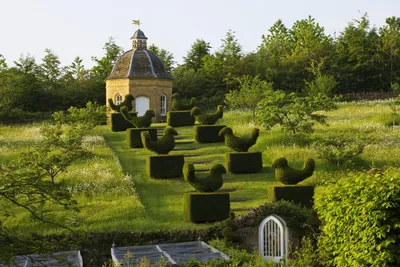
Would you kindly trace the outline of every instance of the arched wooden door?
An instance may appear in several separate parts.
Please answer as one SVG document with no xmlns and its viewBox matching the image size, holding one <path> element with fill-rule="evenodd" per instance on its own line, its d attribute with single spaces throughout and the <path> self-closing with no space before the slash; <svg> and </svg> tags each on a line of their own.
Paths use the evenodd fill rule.
<svg viewBox="0 0 400 267">
<path fill-rule="evenodd" d="M 137 116 L 143 116 L 145 113 L 149 108 L 149 98 L 144 96 L 138 96 L 140 97 L 136 97 L 135 100 L 136 112 L 138 113 Z"/>
</svg>

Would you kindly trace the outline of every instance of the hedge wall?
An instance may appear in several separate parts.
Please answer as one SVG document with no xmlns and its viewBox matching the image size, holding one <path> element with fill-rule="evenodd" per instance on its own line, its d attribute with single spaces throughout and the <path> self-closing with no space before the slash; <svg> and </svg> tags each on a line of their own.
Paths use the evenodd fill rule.
<svg viewBox="0 0 400 267">
<path fill-rule="evenodd" d="M 243 173 L 257 173 L 261 171 L 263 166 L 262 161 L 262 156 L 261 152 L 227 152 L 226 155 L 225 161 L 228 171 L 228 172 L 240 174 Z"/>
<path fill-rule="evenodd" d="M 146 158 L 146 172 L 148 176 L 152 178 L 159 179 L 178 178 L 183 176 L 183 171 L 182 173 L 184 162 L 184 155 L 153 155 Z"/>
<path fill-rule="evenodd" d="M 153 141 L 157 141 L 157 129 L 153 128 L 130 128 L 132 129 L 127 129 L 127 137 L 128 147 L 131 148 L 143 148 L 143 144 L 141 138 L 141 132 L 148 131 L 150 135 L 150 140 Z"/>
<path fill-rule="evenodd" d="M 110 121 L 111 125 L 111 130 L 114 132 L 125 131 L 129 128 L 135 128 L 135 126 L 125 119 L 121 113 L 111 113 Z M 136 117 L 137 115 L 136 111 L 135 113 L 130 113 L 132 117 L 133 116 Z"/>
<path fill-rule="evenodd" d="M 224 142 L 224 136 L 219 136 L 219 133 L 222 128 L 226 127 L 226 125 L 203 125 L 199 126 L 195 126 L 194 129 L 194 137 L 197 142 L 202 143 L 209 143 Z"/>
<path fill-rule="evenodd" d="M 190 126 L 195 124 L 195 117 L 190 114 L 191 113 L 190 110 L 188 111 L 171 111 L 167 112 L 167 124 L 172 127 L 186 126 Z"/>
<path fill-rule="evenodd" d="M 312 208 L 314 201 L 313 202 L 314 192 L 314 186 L 292 185 L 269 185 L 268 188 L 268 200 L 271 202 L 278 201 L 282 200 L 291 201 L 297 204 L 302 205 L 306 207 Z"/>
<path fill-rule="evenodd" d="M 190 193 L 185 193 L 184 198 L 184 213 L 187 220 L 195 223 L 212 222 L 225 220 L 229 217 L 230 209 L 230 200 L 229 193 L 219 193 L 216 192 L 210 193 L 192 192 Z"/>
</svg>

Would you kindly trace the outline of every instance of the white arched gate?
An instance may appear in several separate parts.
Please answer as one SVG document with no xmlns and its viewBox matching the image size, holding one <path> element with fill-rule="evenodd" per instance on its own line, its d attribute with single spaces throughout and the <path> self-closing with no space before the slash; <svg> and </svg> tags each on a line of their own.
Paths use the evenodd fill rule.
<svg viewBox="0 0 400 267">
<path fill-rule="evenodd" d="M 271 215 L 264 219 L 261 223 L 259 227 L 259 252 L 262 257 L 266 260 L 271 260 L 274 262 L 278 262 L 287 258 L 288 254 L 288 237 L 289 239 L 288 229 L 283 219 L 276 215 Z"/>
</svg>

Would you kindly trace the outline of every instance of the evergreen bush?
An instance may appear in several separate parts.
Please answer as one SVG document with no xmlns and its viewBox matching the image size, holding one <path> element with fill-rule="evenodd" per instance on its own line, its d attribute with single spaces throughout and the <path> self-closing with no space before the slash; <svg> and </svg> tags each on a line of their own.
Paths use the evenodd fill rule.
<svg viewBox="0 0 400 267">
<path fill-rule="evenodd" d="M 275 176 L 277 180 L 286 185 L 293 185 L 298 183 L 313 175 L 315 167 L 315 161 L 312 159 L 307 159 L 304 163 L 303 169 L 299 170 L 290 167 L 286 158 L 280 158 L 273 161 L 272 167 L 275 168 Z"/>
<path fill-rule="evenodd" d="M 130 128 L 135 128 L 135 126 L 133 124 L 126 120 L 125 119 L 121 113 L 111 113 L 110 116 L 111 130 L 114 132 L 125 131 Z M 130 113 L 131 116 L 137 116 L 137 113 Z"/>
<path fill-rule="evenodd" d="M 313 202 L 314 192 L 314 186 L 292 185 L 268 185 L 268 201 L 273 202 L 282 200 L 291 201 L 299 205 L 306 206 L 304 207 L 312 208 L 314 201 Z"/>
<path fill-rule="evenodd" d="M 226 125 L 201 125 L 199 126 L 195 126 L 193 130 L 194 130 L 194 137 L 197 142 L 202 143 L 211 143 L 224 142 L 224 136 L 220 136 L 219 133 Z"/>
<path fill-rule="evenodd" d="M 262 152 L 227 152 L 226 155 L 225 160 L 228 172 L 239 174 L 246 173 L 257 173 L 261 171 L 263 166 L 262 161 Z"/>
<path fill-rule="evenodd" d="M 222 105 L 218 105 L 217 110 L 216 112 L 207 113 L 203 113 L 198 107 L 194 107 L 191 111 L 191 115 L 195 116 L 196 119 L 200 124 L 205 125 L 214 125 L 217 121 L 223 117 L 223 107 Z"/>
<path fill-rule="evenodd" d="M 167 112 L 167 125 L 171 126 L 172 127 L 186 126 L 190 126 L 195 124 L 195 117 L 192 115 L 191 114 L 190 110 L 186 111 L 171 111 Z"/>
<path fill-rule="evenodd" d="M 206 193 L 194 192 L 192 193 L 186 193 L 184 196 L 184 213 L 187 220 L 191 222 L 197 223 L 212 222 L 225 220 L 229 217 L 230 209 L 230 200 L 229 193 L 221 193 L 217 192 L 211 193 Z"/>
<path fill-rule="evenodd" d="M 131 148 L 143 148 L 143 143 L 141 137 L 141 132 L 147 131 L 148 133 L 149 131 L 150 140 L 154 142 L 157 141 L 157 129 L 155 128 L 130 128 L 132 129 L 127 129 L 127 137 L 128 147 Z"/>
<path fill-rule="evenodd" d="M 182 173 L 184 162 L 184 155 L 153 155 L 146 158 L 146 174 L 151 178 L 159 179 L 178 178 L 183 176 L 183 171 Z"/>
</svg>

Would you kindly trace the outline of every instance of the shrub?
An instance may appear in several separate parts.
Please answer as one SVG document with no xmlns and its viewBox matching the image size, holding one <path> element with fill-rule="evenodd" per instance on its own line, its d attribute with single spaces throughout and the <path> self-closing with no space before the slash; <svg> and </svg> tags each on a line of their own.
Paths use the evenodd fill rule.
<svg viewBox="0 0 400 267">
<path fill-rule="evenodd" d="M 224 127 L 219 133 L 219 135 L 224 137 L 225 139 L 225 145 L 234 150 L 237 152 L 247 152 L 249 148 L 255 144 L 259 136 L 259 129 L 257 128 L 252 129 L 251 136 L 249 137 L 238 137 L 234 135 L 232 129 L 229 127 Z"/>
<path fill-rule="evenodd" d="M 156 128 L 150 129 L 152 128 L 133 128 L 127 130 L 127 137 L 128 147 L 131 148 L 143 148 L 143 143 L 141 137 L 141 132 L 146 131 L 148 131 L 149 132 L 150 140 L 154 142 L 155 141 L 157 141 L 157 130 Z"/>
<path fill-rule="evenodd" d="M 228 172 L 241 174 L 239 173 L 256 173 L 260 172 L 263 166 L 262 161 L 262 156 L 261 152 L 227 152 L 226 155 L 225 160 L 228 171 Z"/>
<path fill-rule="evenodd" d="M 207 113 L 203 113 L 198 107 L 194 107 L 191 111 L 191 115 L 194 115 L 196 119 L 200 124 L 207 125 L 214 125 L 219 119 L 223 117 L 223 107 L 222 105 L 218 105 L 217 110 L 216 112 Z"/>
<path fill-rule="evenodd" d="M 337 183 L 318 191 L 315 196 L 315 207 L 323 225 L 321 229 L 323 233 L 318 239 L 318 249 L 326 264 L 330 266 L 400 266 L 399 246 L 400 242 L 400 169 L 391 168 L 381 174 L 371 175 L 364 173 L 351 174 L 346 178 L 340 179 Z"/>
<path fill-rule="evenodd" d="M 97 125 L 101 125 L 106 124 L 106 113 L 105 106 L 97 104 L 96 102 L 93 103 L 89 101 L 84 108 L 70 107 L 66 112 L 60 111 L 53 113 L 52 118 L 58 123 L 66 124 L 79 123 L 83 123 L 87 125 L 92 128 Z"/>
<path fill-rule="evenodd" d="M 208 193 L 192 192 L 194 193 L 186 193 L 184 196 L 184 213 L 187 220 L 191 222 L 197 223 L 212 222 L 225 220 L 229 217 L 230 207 L 230 200 L 229 193 L 222 193 L 218 192 Z"/>
<path fill-rule="evenodd" d="M 223 183 L 222 175 L 226 173 L 226 170 L 224 166 L 220 164 L 215 164 L 211 166 L 209 174 L 205 176 L 200 177 L 196 177 L 194 165 L 190 163 L 184 165 L 183 172 L 184 180 L 190 183 L 197 191 L 202 192 L 213 192 L 217 190 L 222 187 Z"/>
<path fill-rule="evenodd" d="M 157 154 L 167 154 L 172 150 L 174 149 L 175 145 L 175 140 L 174 136 L 178 134 L 176 130 L 174 128 L 167 126 L 164 130 L 164 134 L 158 141 L 154 142 L 151 141 L 151 137 L 149 132 L 143 131 L 145 132 L 141 132 L 141 136 L 143 145 L 147 150 L 155 152 Z"/>
<path fill-rule="evenodd" d="M 191 99 L 189 103 L 184 103 L 187 101 L 183 101 L 178 93 L 176 93 L 171 96 L 172 102 L 172 110 L 174 111 L 178 111 L 189 110 L 189 111 L 194 107 L 196 103 L 196 100 L 193 96 Z"/>
<path fill-rule="evenodd" d="M 110 121 L 111 125 L 111 130 L 114 132 L 125 131 L 130 128 L 135 128 L 135 126 L 133 124 L 126 120 L 125 119 L 121 113 L 111 113 Z M 137 116 L 137 113 L 132 113 L 129 115 L 133 116 Z"/>
<path fill-rule="evenodd" d="M 149 177 L 159 179 L 178 178 L 184 176 L 182 171 L 184 163 L 184 155 L 154 155 L 146 157 L 146 172 Z"/>
<path fill-rule="evenodd" d="M 275 168 L 275 176 L 277 180 L 284 184 L 289 185 L 293 185 L 298 183 L 313 175 L 314 170 L 315 168 L 315 161 L 312 159 L 308 159 L 304 162 L 304 166 L 303 169 L 299 170 L 291 168 L 288 164 L 288 162 L 286 158 L 280 158 L 276 160 L 272 163 L 272 168 Z"/>
<path fill-rule="evenodd" d="M 236 231 L 240 228 L 239 227 L 235 220 L 235 216 L 234 212 L 230 212 L 229 216 L 230 217 L 223 222 L 224 227 L 222 231 L 222 234 L 224 237 L 225 242 L 232 244 L 232 243 L 240 241 L 240 235 L 234 232 Z"/>
<path fill-rule="evenodd" d="M 226 127 L 226 125 L 202 125 L 200 126 L 195 126 L 193 130 L 194 130 L 194 137 L 197 142 L 202 143 L 209 143 L 224 142 L 224 136 L 219 136 L 219 133 L 222 128 Z"/>
<path fill-rule="evenodd" d="M 171 111 L 167 112 L 167 124 L 172 127 L 186 126 L 190 126 L 195 124 L 195 117 L 191 115 L 191 111 L 190 110 L 188 111 Z"/>
<path fill-rule="evenodd" d="M 290 185 L 268 185 L 268 201 L 273 202 L 282 200 L 291 201 L 297 204 L 307 207 L 311 208 L 313 205 L 314 190 L 314 186 Z"/>
<path fill-rule="evenodd" d="M 343 136 L 335 136 L 317 139 L 313 145 L 317 152 L 319 157 L 328 161 L 338 166 L 352 163 L 356 157 L 362 153 L 365 146 L 365 142 L 360 138 L 350 138 Z"/>
<path fill-rule="evenodd" d="M 118 112 L 120 112 L 120 109 L 123 107 L 127 107 L 128 111 L 131 111 L 133 107 L 132 102 L 133 101 L 135 100 L 133 96 L 130 94 L 126 94 L 125 97 L 124 101 L 119 104 L 120 105 L 115 105 L 112 98 L 109 98 L 108 101 L 110 108 Z"/>
</svg>

